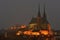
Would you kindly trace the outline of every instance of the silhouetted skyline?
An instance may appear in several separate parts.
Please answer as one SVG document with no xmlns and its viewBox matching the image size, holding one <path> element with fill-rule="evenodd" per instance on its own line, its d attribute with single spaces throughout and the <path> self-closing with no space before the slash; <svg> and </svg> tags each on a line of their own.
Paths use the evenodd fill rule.
<svg viewBox="0 0 60 40">
<path fill-rule="evenodd" d="M 42 0 L 0 0 L 0 28 L 3 28 L 8 27 L 15 24 L 28 24 L 30 22 L 31 18 L 37 16 L 38 10 L 38 5 L 40 2 L 40 6 L 41 14 L 43 14 L 43 13 L 44 9 L 43 11 L 44 3 L 45 1 L 46 3 L 46 12 L 47 18 L 51 25 L 53 29 L 60 29 L 60 0 L 46 0 L 48 1 Z"/>
</svg>

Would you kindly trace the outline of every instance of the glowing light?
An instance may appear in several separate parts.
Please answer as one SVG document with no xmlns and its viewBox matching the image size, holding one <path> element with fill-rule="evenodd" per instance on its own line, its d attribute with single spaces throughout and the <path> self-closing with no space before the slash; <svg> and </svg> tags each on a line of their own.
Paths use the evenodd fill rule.
<svg viewBox="0 0 60 40">
<path fill-rule="evenodd" d="M 26 25 L 21 25 L 20 29 L 21 28 L 26 28 Z"/>
<path fill-rule="evenodd" d="M 34 36 L 39 35 L 41 34 L 38 32 L 33 32 L 30 30 L 28 31 L 24 31 L 24 34 L 27 35 L 36 35 Z"/>
<path fill-rule="evenodd" d="M 31 31 L 24 31 L 24 34 L 27 35 L 31 35 Z"/>
<path fill-rule="evenodd" d="M 32 32 L 32 35 L 40 35 L 40 33 L 38 32 Z"/>
<path fill-rule="evenodd" d="M 48 35 L 48 31 L 46 30 L 41 30 L 41 34 L 46 35 Z"/>
<path fill-rule="evenodd" d="M 20 35 L 20 33 L 15 34 L 18 35 Z"/>
<path fill-rule="evenodd" d="M 30 24 L 30 28 L 34 28 L 35 25 L 37 25 L 35 22 L 34 24 Z"/>
<path fill-rule="evenodd" d="M 53 32 L 52 32 L 50 24 L 48 24 L 48 28 L 50 36 L 51 35 L 53 35 Z"/>
<path fill-rule="evenodd" d="M 15 34 L 18 35 L 19 35 L 23 32 L 19 31 Z"/>
</svg>

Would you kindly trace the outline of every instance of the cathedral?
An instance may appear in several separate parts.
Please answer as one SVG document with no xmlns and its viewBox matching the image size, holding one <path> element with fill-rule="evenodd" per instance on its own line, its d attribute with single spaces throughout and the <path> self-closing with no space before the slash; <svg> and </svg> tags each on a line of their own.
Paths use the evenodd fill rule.
<svg viewBox="0 0 60 40">
<path fill-rule="evenodd" d="M 38 13 L 37 17 L 32 17 L 32 18 L 29 24 L 29 28 L 33 30 L 34 31 L 44 30 L 48 30 L 50 34 L 51 32 L 52 34 L 51 30 L 52 32 L 50 24 L 47 19 L 45 10 L 45 6 L 44 4 L 44 9 L 43 16 L 41 18 L 40 8 L 40 4 L 38 8 Z"/>
<path fill-rule="evenodd" d="M 31 21 L 29 22 L 28 26 L 23 25 L 22 27 L 21 25 L 21 29 L 20 29 L 18 33 L 17 31 L 17 35 L 24 34 L 25 35 L 34 35 L 32 36 L 36 35 L 34 36 L 45 35 L 47 36 L 50 35 L 48 36 L 52 35 L 53 35 L 53 34 L 50 24 L 47 19 L 45 10 L 45 6 L 44 4 L 44 9 L 43 16 L 41 16 L 40 9 L 40 4 L 38 7 L 38 13 L 37 17 L 32 17 Z M 20 33 L 21 34 L 19 34 L 19 33 Z"/>
</svg>

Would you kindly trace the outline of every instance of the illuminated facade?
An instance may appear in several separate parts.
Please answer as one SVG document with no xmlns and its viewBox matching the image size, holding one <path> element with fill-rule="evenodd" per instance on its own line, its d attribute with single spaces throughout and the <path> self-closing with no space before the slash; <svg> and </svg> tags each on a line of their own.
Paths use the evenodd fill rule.
<svg viewBox="0 0 60 40">
<path fill-rule="evenodd" d="M 43 17 L 42 18 L 40 13 L 40 4 L 38 9 L 38 16 L 36 18 L 33 17 L 31 20 L 29 24 L 29 28 L 34 30 L 33 31 L 41 31 L 42 33 L 46 32 L 45 34 L 52 34 L 52 30 L 51 29 L 50 23 L 47 21 L 46 12 L 45 12 L 45 6 L 44 6 L 44 13 L 43 13 Z M 48 32 L 48 33 L 47 33 Z"/>
<path fill-rule="evenodd" d="M 33 17 L 29 23 L 29 26 L 23 25 L 20 26 L 20 30 L 15 34 L 18 35 L 22 35 L 20 34 L 29 35 L 36 35 L 34 36 L 43 35 L 53 35 L 53 32 L 52 32 L 50 24 L 47 20 L 46 14 L 45 11 L 45 5 L 44 8 L 44 12 L 42 17 L 41 18 L 40 10 L 40 6 L 39 4 L 38 10 L 38 14 L 36 18 Z"/>
</svg>

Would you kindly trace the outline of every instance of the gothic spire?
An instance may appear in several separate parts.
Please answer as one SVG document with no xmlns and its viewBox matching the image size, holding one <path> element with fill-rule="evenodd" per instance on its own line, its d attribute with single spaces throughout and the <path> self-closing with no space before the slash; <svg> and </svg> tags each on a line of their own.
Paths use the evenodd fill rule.
<svg viewBox="0 0 60 40">
<path fill-rule="evenodd" d="M 46 15 L 45 7 L 46 8 L 44 3 L 44 8 L 43 19 L 46 23 L 48 23 Z"/>
<path fill-rule="evenodd" d="M 46 18 L 46 14 L 45 9 L 45 3 L 44 5 L 44 11 L 43 18 L 47 19 Z"/>
<path fill-rule="evenodd" d="M 38 17 L 41 17 L 40 12 L 40 3 L 38 6 Z"/>
</svg>

